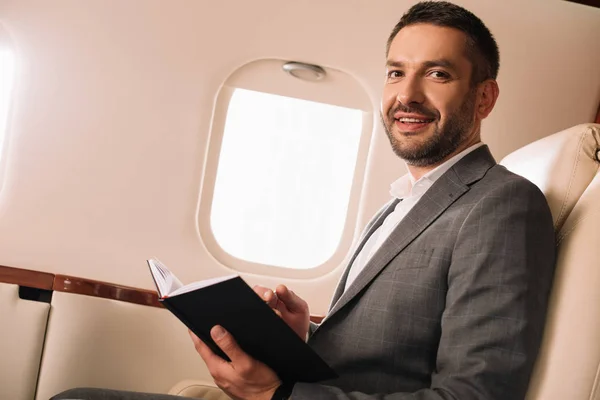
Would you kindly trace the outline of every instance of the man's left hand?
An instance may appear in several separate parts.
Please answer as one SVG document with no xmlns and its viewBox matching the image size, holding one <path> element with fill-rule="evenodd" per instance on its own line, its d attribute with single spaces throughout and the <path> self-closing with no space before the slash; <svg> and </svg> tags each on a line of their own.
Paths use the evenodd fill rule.
<svg viewBox="0 0 600 400">
<path fill-rule="evenodd" d="M 270 400 L 281 381 L 272 369 L 246 354 L 239 346 L 230 333 L 220 326 L 214 326 L 211 331 L 211 336 L 215 342 L 231 360 L 230 363 L 213 353 L 211 349 L 194 334 L 189 332 L 196 349 L 206 364 L 210 373 L 218 387 L 222 389 L 227 395 L 236 400 Z"/>
</svg>

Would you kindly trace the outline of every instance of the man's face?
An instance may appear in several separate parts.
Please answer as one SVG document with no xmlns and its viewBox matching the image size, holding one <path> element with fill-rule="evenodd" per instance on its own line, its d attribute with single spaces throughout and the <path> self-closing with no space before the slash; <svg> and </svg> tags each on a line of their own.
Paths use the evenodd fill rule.
<svg viewBox="0 0 600 400">
<path fill-rule="evenodd" d="M 395 153 L 410 165 L 421 166 L 430 166 L 438 164 L 462 145 L 480 133 L 475 121 L 476 91 L 470 84 L 472 65 L 466 55 L 466 34 L 455 29 L 425 24 L 416 24 L 401 29 L 391 44 L 387 60 L 386 77 L 381 106 L 381 118 Z"/>
</svg>

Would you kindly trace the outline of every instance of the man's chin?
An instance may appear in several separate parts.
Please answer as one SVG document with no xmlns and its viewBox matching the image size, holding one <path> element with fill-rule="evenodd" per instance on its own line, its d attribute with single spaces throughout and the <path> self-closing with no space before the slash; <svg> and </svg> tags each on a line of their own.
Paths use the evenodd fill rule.
<svg viewBox="0 0 600 400">
<path fill-rule="evenodd" d="M 399 139 L 395 137 L 395 142 L 392 146 L 394 153 L 405 161 L 410 165 L 419 166 L 427 166 L 437 159 L 436 155 L 439 153 L 439 144 L 428 135 L 420 135 L 416 136 L 403 136 Z"/>
<path fill-rule="evenodd" d="M 408 148 L 413 148 L 417 149 L 426 146 L 428 142 L 434 141 L 435 129 L 430 129 L 432 127 L 428 126 L 416 131 L 402 131 L 396 127 L 393 132 L 393 136 L 398 145 Z"/>
</svg>

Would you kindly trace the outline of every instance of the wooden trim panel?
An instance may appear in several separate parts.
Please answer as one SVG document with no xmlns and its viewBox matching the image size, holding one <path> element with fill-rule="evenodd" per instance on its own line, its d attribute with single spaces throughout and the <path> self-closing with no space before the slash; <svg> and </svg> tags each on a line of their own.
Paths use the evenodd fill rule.
<svg viewBox="0 0 600 400">
<path fill-rule="evenodd" d="M 124 286 L 116 284 L 65 275 L 56 275 L 49 273 L 35 271 L 5 266 L 0 266 L 0 283 L 6 283 L 46 290 L 52 290 L 56 291 L 102 298 L 160 308 L 164 308 L 158 300 L 158 294 L 154 291 Z M 321 323 L 325 316 L 318 315 L 311 315 L 310 320 L 315 323 Z"/>
<path fill-rule="evenodd" d="M 54 279 L 54 274 L 47 273 L 23 269 L 4 266 L 0 266 L 0 283 L 6 283 L 46 290 L 52 290 Z"/>
<path fill-rule="evenodd" d="M 63 275 L 55 275 L 52 289 L 56 291 L 98 297 L 148 306 L 163 308 L 162 304 L 158 300 L 158 294 L 154 291 L 129 287 L 110 283 Z M 316 315 L 311 315 L 310 320 L 315 323 L 320 323 L 324 318 L 324 316 Z"/>
<path fill-rule="evenodd" d="M 129 287 L 110 283 L 63 275 L 55 275 L 52 288 L 54 291 L 98 297 L 137 304 L 154 307 L 163 308 L 162 304 L 158 300 L 158 294 L 154 291 Z"/>
</svg>

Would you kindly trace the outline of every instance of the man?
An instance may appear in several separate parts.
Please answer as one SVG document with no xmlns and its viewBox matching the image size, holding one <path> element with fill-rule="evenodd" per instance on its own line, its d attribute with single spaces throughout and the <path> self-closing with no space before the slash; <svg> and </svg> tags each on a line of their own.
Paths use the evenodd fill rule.
<svg viewBox="0 0 600 400">
<path fill-rule="evenodd" d="M 331 309 L 321 325 L 309 325 L 308 305 L 283 285 L 273 291 L 260 287 L 254 288 L 302 338 L 309 336 L 308 343 L 339 373 L 338 379 L 317 384 L 281 382 L 270 368 L 245 354 L 221 327 L 214 327 L 211 335 L 232 361 L 225 363 L 192 334 L 194 344 L 218 385 L 234 399 L 261 400 L 280 399 L 309 400 L 328 399 L 515 400 L 524 398 L 541 339 L 555 261 L 554 233 L 551 216 L 544 195 L 531 183 L 496 164 L 487 147 L 480 142 L 481 121 L 491 113 L 499 93 L 496 81 L 499 64 L 498 48 L 490 32 L 476 16 L 458 6 L 444 2 L 423 2 L 412 7 L 394 28 L 387 44 L 386 80 L 381 105 L 381 118 L 394 152 L 406 162 L 410 173 L 390 185 L 393 198 L 369 223 L 333 297 Z"/>
</svg>

